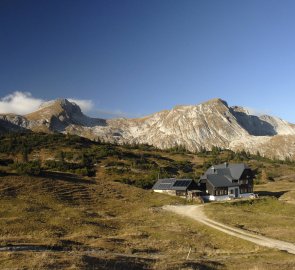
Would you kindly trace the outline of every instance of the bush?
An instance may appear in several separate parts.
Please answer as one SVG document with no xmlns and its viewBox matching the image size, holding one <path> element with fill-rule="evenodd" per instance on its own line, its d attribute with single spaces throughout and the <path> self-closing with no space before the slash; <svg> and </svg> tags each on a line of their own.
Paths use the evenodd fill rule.
<svg viewBox="0 0 295 270">
<path fill-rule="evenodd" d="M 97 147 L 91 151 L 87 151 L 90 153 L 86 153 L 89 155 L 87 156 L 91 156 L 95 157 L 96 160 L 101 159 L 106 157 L 115 156 L 120 156 L 121 153 L 112 145 L 102 145 L 98 147 Z"/>
<path fill-rule="evenodd" d="M 83 167 L 85 168 L 80 168 L 75 170 L 75 173 L 82 176 L 88 176 L 88 172 L 87 168 Z"/>
<path fill-rule="evenodd" d="M 185 146 L 180 144 L 181 145 L 176 144 L 175 146 L 170 148 L 166 149 L 167 152 L 174 153 L 182 154 L 186 153 L 190 153 L 190 152 Z"/>
<path fill-rule="evenodd" d="M 158 167 L 157 163 L 142 156 L 140 159 L 134 159 L 132 162 L 132 168 L 143 170 L 148 170 L 158 168 Z"/>
<path fill-rule="evenodd" d="M 158 150 L 157 148 L 151 145 L 147 144 L 139 144 L 133 143 L 135 144 L 130 144 L 124 143 L 122 146 L 126 149 L 136 149 L 145 151 Z"/>
<path fill-rule="evenodd" d="M 116 182 L 120 182 L 125 184 L 132 185 L 139 188 L 147 189 L 151 189 L 154 184 L 156 180 L 154 179 L 133 179 L 123 178 L 121 179 L 115 180 Z"/>
<path fill-rule="evenodd" d="M 40 161 L 29 161 L 31 162 L 21 163 L 15 163 L 13 166 L 13 167 L 16 171 L 17 174 L 24 175 L 39 175 L 41 170 L 41 166 Z"/>
<path fill-rule="evenodd" d="M 116 174 L 121 174 L 125 173 L 130 172 L 130 168 L 128 167 L 110 167 L 105 170 L 109 173 Z"/>
<path fill-rule="evenodd" d="M 64 162 L 53 160 L 47 160 L 45 163 L 45 169 L 54 170 L 58 171 L 74 173 L 84 176 L 95 176 L 95 172 L 94 168 L 85 166 L 83 163 L 76 163 Z"/>
<path fill-rule="evenodd" d="M 189 161 L 176 161 L 172 162 L 174 163 L 178 170 L 180 170 L 184 172 L 184 173 L 188 173 L 193 172 L 193 164 Z"/>
<path fill-rule="evenodd" d="M 0 166 L 7 166 L 13 164 L 13 160 L 11 159 L 0 159 Z"/>
</svg>

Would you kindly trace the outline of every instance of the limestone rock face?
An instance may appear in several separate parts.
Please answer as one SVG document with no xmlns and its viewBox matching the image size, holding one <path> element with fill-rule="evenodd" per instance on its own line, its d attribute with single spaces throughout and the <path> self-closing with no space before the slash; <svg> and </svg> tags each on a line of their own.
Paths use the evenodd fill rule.
<svg viewBox="0 0 295 270">
<path fill-rule="evenodd" d="M 3 123 L 9 123 L 14 126 L 37 131 L 51 131 L 75 134 L 94 140 L 98 139 L 111 142 L 122 143 L 147 143 L 163 149 L 181 145 L 192 151 L 196 151 L 202 148 L 210 149 L 214 146 L 236 150 L 241 148 L 256 154 L 258 149 L 261 154 L 271 157 L 285 158 L 286 157 L 295 158 L 295 125 L 278 118 L 266 115 L 255 115 L 242 107 L 229 107 L 227 103 L 220 99 L 213 99 L 197 105 L 185 106 L 177 106 L 172 109 L 155 113 L 142 118 L 130 119 L 123 118 L 107 120 L 91 118 L 83 114 L 78 105 L 65 99 L 61 99 L 44 103 L 38 110 L 25 116 L 9 115 L 0 115 L 0 128 Z"/>
<path fill-rule="evenodd" d="M 8 132 L 22 132 L 26 131 L 29 125 L 29 121 L 24 117 L 19 115 L 11 114 L 0 114 L 0 134 Z"/>
<path fill-rule="evenodd" d="M 78 125 L 87 127 L 99 125 L 103 125 L 105 121 L 102 119 L 96 119 L 88 117 L 82 113 L 80 107 L 76 104 L 71 102 L 66 99 L 58 99 L 58 100 L 46 102 L 42 104 L 38 110 L 25 116 L 30 122 L 30 129 L 35 130 L 45 130 L 59 132 L 64 132 L 68 126 L 73 125 Z"/>
</svg>

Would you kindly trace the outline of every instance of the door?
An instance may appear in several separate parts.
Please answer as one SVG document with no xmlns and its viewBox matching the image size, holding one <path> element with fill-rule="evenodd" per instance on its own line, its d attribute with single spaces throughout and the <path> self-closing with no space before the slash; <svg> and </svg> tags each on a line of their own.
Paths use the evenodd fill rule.
<svg viewBox="0 0 295 270">
<path fill-rule="evenodd" d="M 235 197 L 237 198 L 239 195 L 239 188 L 235 188 Z"/>
</svg>

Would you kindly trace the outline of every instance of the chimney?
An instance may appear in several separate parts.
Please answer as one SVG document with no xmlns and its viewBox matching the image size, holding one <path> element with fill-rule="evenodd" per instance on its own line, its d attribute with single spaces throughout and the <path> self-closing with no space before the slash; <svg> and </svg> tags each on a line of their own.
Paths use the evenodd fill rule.
<svg viewBox="0 0 295 270">
<path fill-rule="evenodd" d="M 229 167 L 228 166 L 228 163 L 226 161 L 224 164 L 225 168 Z"/>
</svg>

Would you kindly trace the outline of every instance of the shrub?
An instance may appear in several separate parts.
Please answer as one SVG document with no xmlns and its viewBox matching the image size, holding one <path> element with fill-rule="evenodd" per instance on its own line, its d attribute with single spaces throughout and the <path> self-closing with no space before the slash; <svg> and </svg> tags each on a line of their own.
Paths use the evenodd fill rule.
<svg viewBox="0 0 295 270">
<path fill-rule="evenodd" d="M 82 176 L 88 176 L 88 171 L 86 167 L 82 168 L 80 168 L 75 170 L 75 173 Z"/>
<path fill-rule="evenodd" d="M 148 189 L 152 188 L 156 180 L 154 179 L 135 179 L 121 178 L 123 179 L 118 179 L 114 181 L 119 182 L 126 184 L 135 186 L 139 188 Z"/>
<path fill-rule="evenodd" d="M 182 154 L 186 153 L 190 153 L 190 152 L 185 146 L 180 144 L 181 145 L 175 144 L 175 146 L 170 148 L 166 149 L 167 152 L 174 153 L 182 153 Z"/>
<path fill-rule="evenodd" d="M 24 163 L 15 163 L 13 166 L 14 169 L 16 170 L 17 174 L 24 175 L 39 175 L 41 170 L 41 166 L 40 161 L 34 160 L 36 161 L 32 161 Z"/>
<path fill-rule="evenodd" d="M 9 166 L 7 165 L 13 164 L 13 160 L 11 159 L 0 159 L 0 165 L 3 166 Z"/>
</svg>

